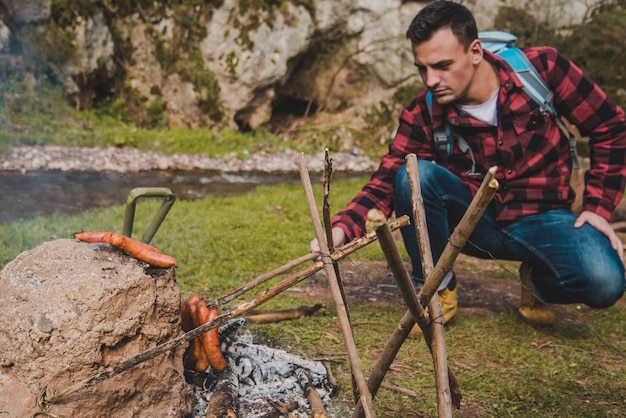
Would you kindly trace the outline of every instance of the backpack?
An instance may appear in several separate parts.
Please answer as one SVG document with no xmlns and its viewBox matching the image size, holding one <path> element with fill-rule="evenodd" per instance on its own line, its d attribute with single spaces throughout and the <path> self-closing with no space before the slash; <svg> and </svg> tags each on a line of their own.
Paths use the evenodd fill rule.
<svg viewBox="0 0 626 418">
<path fill-rule="evenodd" d="M 516 73 L 522 82 L 524 91 L 539 105 L 541 111 L 549 113 L 554 119 L 563 132 L 568 135 L 570 143 L 570 151 L 573 162 L 573 168 L 577 170 L 581 168 L 576 149 L 576 139 L 556 111 L 553 104 L 553 93 L 521 50 L 513 45 L 518 38 L 512 34 L 502 31 L 485 31 L 479 33 L 479 38 L 482 42 L 483 48 L 505 59 Z M 435 150 L 444 161 L 451 155 L 454 142 L 456 142 L 463 152 L 472 152 L 464 139 L 453 133 L 450 125 L 444 122 L 443 127 L 434 131 Z M 426 98 L 428 109 L 432 117 L 432 94 L 429 90 Z"/>
</svg>

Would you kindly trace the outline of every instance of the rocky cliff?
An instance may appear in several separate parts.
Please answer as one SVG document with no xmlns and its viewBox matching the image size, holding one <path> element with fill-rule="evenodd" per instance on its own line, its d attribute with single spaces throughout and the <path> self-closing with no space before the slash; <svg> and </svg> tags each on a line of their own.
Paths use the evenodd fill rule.
<svg viewBox="0 0 626 418">
<path fill-rule="evenodd" d="M 0 47 L 4 78 L 17 56 L 25 56 L 37 77 L 48 76 L 62 84 L 69 99 L 79 108 L 87 108 L 99 101 L 110 99 L 112 106 L 124 106 L 142 117 L 144 123 L 190 126 L 231 126 L 239 129 L 254 128 L 276 119 L 318 114 L 328 111 L 343 120 L 350 119 L 355 124 L 372 115 L 368 108 L 380 106 L 403 86 L 415 86 L 419 84 L 404 34 L 410 20 L 429 1 L 369 0 L 294 0 L 288 1 L 234 0 L 212 1 L 201 0 L 160 2 L 120 0 L 87 1 L 0 0 Z M 523 7 L 538 18 L 563 26 L 581 22 L 592 7 L 587 0 L 527 0 Z M 491 28 L 499 6 L 520 4 L 512 0 L 466 1 L 475 14 L 481 30 Z"/>
</svg>

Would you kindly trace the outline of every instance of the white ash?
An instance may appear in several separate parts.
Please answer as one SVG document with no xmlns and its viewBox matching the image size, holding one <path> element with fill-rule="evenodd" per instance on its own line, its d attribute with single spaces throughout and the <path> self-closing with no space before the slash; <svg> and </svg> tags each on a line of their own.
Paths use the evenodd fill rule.
<svg viewBox="0 0 626 418">
<path fill-rule="evenodd" d="M 282 350 L 255 343 L 252 334 L 247 330 L 241 333 L 237 330 L 245 322 L 242 318 L 231 322 L 220 329 L 221 347 L 228 364 L 228 368 L 235 368 L 239 386 L 237 404 L 238 416 L 249 418 L 258 418 L 270 416 L 276 412 L 271 402 L 281 405 L 298 404 L 298 408 L 288 414 L 290 418 L 306 418 L 311 416 L 309 403 L 302 386 L 307 383 L 314 387 L 325 405 L 329 404 L 333 387 L 329 382 L 327 370 L 321 362 L 303 358 Z M 202 385 L 195 384 L 197 403 L 194 409 L 194 418 L 205 417 L 207 408 L 217 376 L 208 370 L 208 378 Z M 238 328 L 234 333 L 233 328 Z"/>
</svg>

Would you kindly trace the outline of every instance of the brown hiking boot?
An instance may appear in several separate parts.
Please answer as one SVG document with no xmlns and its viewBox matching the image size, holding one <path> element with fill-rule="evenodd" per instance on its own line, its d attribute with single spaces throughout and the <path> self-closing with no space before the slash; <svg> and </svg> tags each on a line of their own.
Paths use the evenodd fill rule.
<svg viewBox="0 0 626 418">
<path fill-rule="evenodd" d="M 532 292 L 531 281 L 531 266 L 526 263 L 522 263 L 520 267 L 521 296 L 518 311 L 525 321 L 531 325 L 540 326 L 552 325 L 556 320 L 556 312 L 552 308 L 536 298 L 535 297 Z"/>
<path fill-rule="evenodd" d="M 456 314 L 458 310 L 457 287 L 456 276 L 452 272 L 452 278 L 445 289 L 438 291 L 438 293 L 444 324 L 447 324 Z M 423 335 L 422 330 L 416 323 L 412 328 L 407 338 L 417 338 Z"/>
</svg>

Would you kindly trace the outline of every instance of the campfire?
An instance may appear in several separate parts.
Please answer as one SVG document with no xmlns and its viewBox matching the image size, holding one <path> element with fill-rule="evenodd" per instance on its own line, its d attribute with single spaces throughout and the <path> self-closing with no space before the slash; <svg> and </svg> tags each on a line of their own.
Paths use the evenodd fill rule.
<svg viewBox="0 0 626 418">
<path fill-rule="evenodd" d="M 240 318 L 231 321 L 220 328 L 221 348 L 227 362 L 227 367 L 221 374 L 209 369 L 207 373 L 185 370 L 187 381 L 194 386 L 197 401 L 193 414 L 193 418 L 200 418 L 218 416 L 236 416 L 253 418 L 286 416 L 295 417 L 325 416 L 322 411 L 329 405 L 334 388 L 327 370 L 322 362 L 306 359 L 282 350 L 255 343 L 252 335 L 248 330 L 241 332 L 241 326 L 245 323 L 245 319 Z"/>
</svg>

